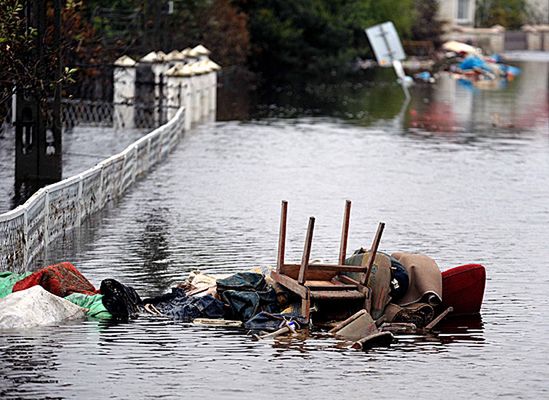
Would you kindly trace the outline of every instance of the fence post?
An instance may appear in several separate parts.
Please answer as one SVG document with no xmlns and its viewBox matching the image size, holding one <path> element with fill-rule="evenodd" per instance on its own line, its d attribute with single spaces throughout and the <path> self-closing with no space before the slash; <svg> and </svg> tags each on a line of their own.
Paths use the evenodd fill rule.
<svg viewBox="0 0 549 400">
<path fill-rule="evenodd" d="M 45 209 L 44 214 L 44 241 L 46 249 L 49 243 L 49 189 L 47 186 L 45 189 L 45 194 L 44 205 Z M 45 254 L 45 259 L 46 257 L 46 252 Z"/>
<path fill-rule="evenodd" d="M 23 226 L 23 235 L 25 243 L 23 254 L 23 270 L 26 271 L 27 269 L 29 245 L 28 228 L 28 210 L 26 206 L 27 205 L 23 205 L 24 209 Z"/>
<path fill-rule="evenodd" d="M 132 184 L 136 181 L 138 156 L 138 147 L 136 144 L 133 148 L 134 150 L 134 165 L 132 173 L 132 178 L 131 182 Z"/>
<path fill-rule="evenodd" d="M 214 121 L 215 119 L 216 110 L 217 106 L 217 73 L 222 67 L 210 59 L 208 62 L 211 70 L 211 89 L 210 110 L 214 115 Z"/>
<path fill-rule="evenodd" d="M 169 121 L 175 114 L 177 107 L 178 96 L 177 91 L 178 85 L 179 87 L 178 71 L 183 68 L 183 64 L 178 63 L 166 71 L 165 75 L 166 79 L 166 88 L 165 95 L 166 93 L 167 120 Z"/>
<path fill-rule="evenodd" d="M 169 83 L 164 94 L 169 107 L 170 121 L 142 141 L 147 140 L 145 152 L 147 161 L 143 161 L 143 173 L 149 170 L 158 160 L 152 158 L 152 139 L 158 140 L 158 155 L 167 155 L 186 130 L 190 129 L 192 123 L 200 121 L 204 115 L 215 114 L 217 77 L 216 72 L 221 68 L 206 57 L 191 65 L 176 63 L 172 74 L 165 74 Z M 65 209 L 60 210 L 50 207 L 51 197 L 50 187 L 43 188 L 43 237 L 38 236 L 40 249 L 32 248 L 30 240 L 31 230 L 37 227 L 32 210 L 32 201 L 21 206 L 17 214 L 18 218 L 23 218 L 22 226 L 16 232 L 12 232 L 20 242 L 16 244 L 23 253 L 20 258 L 22 265 L 26 270 L 31 259 L 30 252 L 43 250 L 44 260 L 48 260 L 48 246 L 58 234 L 56 224 L 51 236 L 49 230 L 52 225 L 52 216 L 60 219 L 63 231 L 79 226 L 92 213 L 90 207 L 89 212 L 84 201 L 84 176 L 89 172 L 84 172 L 70 179 L 70 191 L 74 191 L 74 184 L 78 183 L 74 209 L 76 214 L 73 225 L 67 227 L 67 213 L 73 210 Z M 135 125 L 135 103 L 127 101 L 135 98 L 135 62 L 128 57 L 123 57 L 114 64 L 118 67 L 117 77 L 122 77 L 124 73 L 127 78 L 133 74 L 133 80 L 117 80 L 115 84 L 115 106 L 122 110 L 114 114 L 120 118 L 112 122 L 119 123 L 125 119 L 124 127 L 128 128 Z M 112 164 L 112 159 L 106 159 L 93 168 L 99 168 L 99 185 L 97 189 L 97 205 L 93 211 L 97 211 L 106 205 L 109 194 L 106 190 L 106 182 L 112 182 L 112 199 L 121 195 L 125 168 L 117 169 Z M 126 159 L 129 155 L 134 155 L 134 165 L 128 176 L 128 186 L 137 180 L 137 163 L 140 147 L 135 143 L 127 147 Z M 13 260 L 16 254 L 12 253 L 13 246 L 6 249 L 0 248 L 0 252 L 9 251 L 8 260 Z M 97 175 L 94 175 L 93 186 L 97 184 Z M 66 186 L 61 185 L 57 190 L 67 190 Z M 113 170 L 111 175 L 107 176 L 108 170 Z M 12 221 L 8 217 L 1 221 Z M 123 167 L 127 167 L 125 158 Z M 124 97 L 125 92 L 129 97 Z M 13 226 L 8 227 L 13 230 Z"/>
<path fill-rule="evenodd" d="M 80 226 L 82 221 L 82 207 L 83 209 L 82 203 L 83 181 L 82 174 L 79 174 L 78 185 L 78 203 L 77 201 L 78 207 L 77 214 L 77 218 L 76 222 L 77 226 Z"/>
</svg>

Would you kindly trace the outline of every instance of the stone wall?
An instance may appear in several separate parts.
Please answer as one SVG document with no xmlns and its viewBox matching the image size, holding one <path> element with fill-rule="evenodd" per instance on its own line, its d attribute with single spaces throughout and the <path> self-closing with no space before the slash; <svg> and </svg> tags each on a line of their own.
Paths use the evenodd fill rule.
<svg viewBox="0 0 549 400">
<path fill-rule="evenodd" d="M 504 51 L 505 35 L 505 28 L 499 25 L 489 28 L 476 28 L 460 26 L 451 26 L 443 38 L 445 40 L 454 40 L 474 45 L 474 46 L 482 48 L 487 53 L 500 53 Z"/>
<path fill-rule="evenodd" d="M 528 50 L 549 51 L 549 25 L 526 25 L 521 28 L 526 33 L 527 37 L 527 44 Z"/>
</svg>

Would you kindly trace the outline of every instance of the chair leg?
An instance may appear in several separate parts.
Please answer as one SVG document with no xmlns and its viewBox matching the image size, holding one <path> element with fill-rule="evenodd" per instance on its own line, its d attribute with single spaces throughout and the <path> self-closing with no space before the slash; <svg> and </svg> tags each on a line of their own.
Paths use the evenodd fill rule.
<svg viewBox="0 0 549 400">
<path fill-rule="evenodd" d="M 306 279 L 309 262 L 310 258 L 313 234 L 315 221 L 315 217 L 310 217 L 308 226 L 304 248 L 301 265 L 298 278 L 298 282 L 302 285 L 305 283 Z"/>
<path fill-rule="evenodd" d="M 371 271 L 374 264 L 375 259 L 385 224 L 383 223 L 379 223 L 378 228 L 371 247 L 367 264 L 367 271 L 364 275 L 363 279 L 360 283 L 363 287 L 365 291 L 365 296 L 364 309 L 369 313 L 371 312 L 372 302 L 372 290 L 368 287 L 368 283 Z"/>
<path fill-rule="evenodd" d="M 384 228 L 385 224 L 382 222 L 380 222 L 369 253 L 369 258 L 367 264 L 367 271 L 365 275 L 361 284 L 367 286 L 368 282 L 371 271 L 379 245 Z"/>
<path fill-rule="evenodd" d="M 278 247 L 277 263 L 276 272 L 280 273 L 285 260 L 285 250 L 286 234 L 287 214 L 288 202 L 284 200 L 281 205 L 281 212 L 280 225 Z"/>
<path fill-rule="evenodd" d="M 308 321 L 310 320 L 310 294 L 308 290 L 307 292 L 307 296 L 306 298 L 302 298 L 301 303 L 301 313 L 304 318 Z"/>
<path fill-rule="evenodd" d="M 350 220 L 351 200 L 346 200 L 344 215 L 343 222 L 341 237 L 340 248 L 338 262 L 339 260 L 339 265 L 344 265 L 346 257 L 346 253 L 348 241 L 349 226 Z"/>
</svg>

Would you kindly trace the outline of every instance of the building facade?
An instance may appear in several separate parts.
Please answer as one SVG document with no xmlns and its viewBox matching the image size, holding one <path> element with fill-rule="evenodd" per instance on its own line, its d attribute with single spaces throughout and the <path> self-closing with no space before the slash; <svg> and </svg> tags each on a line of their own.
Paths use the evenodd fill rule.
<svg viewBox="0 0 549 400">
<path fill-rule="evenodd" d="M 456 25 L 473 26 L 475 19 L 476 0 L 439 0 L 439 18 L 442 20 L 447 22 L 450 26 Z"/>
</svg>

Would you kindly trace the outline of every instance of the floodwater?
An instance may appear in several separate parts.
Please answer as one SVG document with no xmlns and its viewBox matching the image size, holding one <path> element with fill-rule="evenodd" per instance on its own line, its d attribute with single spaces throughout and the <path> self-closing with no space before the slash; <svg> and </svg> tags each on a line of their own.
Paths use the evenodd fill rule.
<svg viewBox="0 0 549 400">
<path fill-rule="evenodd" d="M 0 398 L 326 398 L 537 398 L 549 398 L 548 331 L 549 153 L 549 63 L 524 63 L 522 76 L 503 89 L 477 90 L 449 79 L 413 88 L 409 103 L 389 75 L 372 84 L 317 85 L 298 89 L 278 88 L 260 106 L 222 94 L 227 109 L 238 110 L 244 121 L 233 121 L 227 113 L 219 116 L 225 120 L 202 126 L 189 133 L 165 162 L 131 189 L 115 207 L 111 207 L 49 249 L 48 262 L 70 260 L 97 286 L 103 278 L 114 278 L 135 287 L 143 297 L 163 292 L 194 270 L 213 273 L 240 271 L 275 263 L 280 199 L 289 200 L 287 260 L 300 258 L 308 216 L 317 216 L 312 257 L 332 261 L 336 260 L 344 200 L 353 199 L 349 249 L 369 245 L 379 221 L 387 223 L 381 246 L 384 251 L 414 251 L 431 255 L 443 269 L 474 261 L 486 266 L 488 278 L 481 319 L 446 324 L 440 333 L 430 336 L 401 335 L 393 346 L 364 353 L 346 348 L 340 342 L 324 334 L 255 342 L 241 330 L 198 327 L 149 316 L 124 324 L 112 325 L 88 321 L 0 334 Z"/>
</svg>

